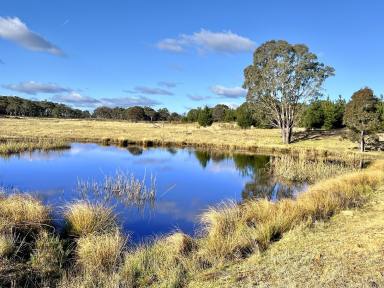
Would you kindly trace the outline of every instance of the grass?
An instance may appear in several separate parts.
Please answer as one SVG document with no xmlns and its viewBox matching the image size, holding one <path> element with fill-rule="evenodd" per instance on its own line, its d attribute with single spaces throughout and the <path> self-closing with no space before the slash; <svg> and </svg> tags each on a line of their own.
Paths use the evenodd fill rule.
<svg viewBox="0 0 384 288">
<path fill-rule="evenodd" d="M 115 232 L 98 235 L 96 234 L 92 234 L 85 237 L 82 237 L 77 240 L 77 246 L 76 251 L 77 261 L 84 270 L 84 273 L 98 273 L 101 271 L 110 272 L 119 266 L 124 245 L 126 240 L 124 238 L 117 230 Z"/>
<path fill-rule="evenodd" d="M 301 155 L 297 157 L 289 155 L 281 155 L 273 158 L 271 164 L 271 173 L 280 180 L 291 182 L 301 182 L 314 183 L 317 181 L 330 178 L 347 173 L 348 172 L 356 171 L 360 168 L 357 164 L 350 161 L 343 162 L 331 161 L 325 158 L 309 159 Z"/>
<path fill-rule="evenodd" d="M 10 228 L 1 230 L 0 247 L 6 256 L 0 259 L 0 286 L 18 285 L 24 287 L 42 286 L 77 287 L 240 287 L 258 286 L 262 287 L 311 286 L 346 287 L 382 284 L 384 280 L 381 274 L 384 238 L 383 232 L 384 222 L 382 215 L 384 208 L 384 161 L 379 160 L 365 170 L 349 173 L 316 183 L 294 200 L 288 199 L 275 202 L 264 200 L 251 200 L 242 204 L 228 203 L 212 208 L 202 216 L 203 229 L 198 237 L 192 238 L 180 232 L 176 232 L 170 235 L 136 247 L 129 246 L 119 231 L 114 215 L 109 208 L 84 202 L 73 203 L 64 208 L 65 220 L 69 228 L 70 234 L 55 234 L 49 219 L 49 209 L 32 197 L 18 194 L 2 197 L 0 201 L 0 215 Z M 353 225 L 342 218 L 360 214 L 369 209 L 369 216 L 360 216 Z M 16 229 L 20 224 L 36 228 L 27 231 Z M 337 267 L 342 262 L 346 267 Z M 341 239 L 352 246 L 341 243 Z M 334 222 L 337 228 L 331 228 Z"/>
<path fill-rule="evenodd" d="M 92 204 L 88 202 L 78 202 L 72 204 L 68 206 L 64 213 L 67 224 L 68 234 L 75 236 L 84 236 L 97 233 L 100 234 L 113 231 L 117 228 L 116 218 L 111 208 L 102 205 L 96 204 Z"/>
<path fill-rule="evenodd" d="M 28 195 L 22 194 L 14 194 L 9 196 L 1 196 L 0 201 L 0 216 L 1 226 L 2 230 L 11 227 L 16 227 L 24 226 L 29 227 L 34 226 L 38 227 L 47 223 L 50 221 L 50 213 L 49 208 L 43 205 L 40 201 L 33 197 Z"/>
<path fill-rule="evenodd" d="M 12 234 L 4 234 L 0 235 L 0 257 L 3 258 L 10 256 L 14 251 L 15 249 L 15 242 L 13 237 Z"/>
<path fill-rule="evenodd" d="M 127 206 L 135 206 L 142 209 L 148 204 L 153 207 L 156 197 L 156 178 L 151 175 L 149 187 L 146 183 L 145 175 L 142 180 L 137 179 L 132 173 L 125 173 L 118 170 L 114 176 L 105 176 L 104 180 L 99 182 L 95 180 L 92 181 L 78 180 L 77 187 L 76 189 L 84 199 L 88 199 L 90 197 L 88 196 L 100 198 L 107 203 L 112 199 L 118 199 L 119 201 Z"/>
<path fill-rule="evenodd" d="M 189 284 L 190 288 L 205 287 L 325 287 L 331 288 L 348 287 L 384 287 L 383 267 L 384 223 L 383 215 L 384 211 L 384 191 L 383 186 L 373 195 L 371 201 L 360 209 L 347 209 L 334 216 L 327 222 L 319 221 L 310 226 L 298 226 L 285 234 L 281 240 L 275 243 L 263 253 L 253 255 L 247 259 L 237 261 L 219 269 L 213 269 L 197 274 Z"/>
<path fill-rule="evenodd" d="M 190 146 L 230 150 L 243 150 L 262 153 L 303 152 L 312 155 L 328 155 L 353 157 L 359 154 L 357 144 L 345 139 L 343 130 L 332 133 L 323 133 L 286 145 L 281 144 L 281 138 L 279 129 L 248 129 L 244 130 L 230 124 L 215 124 L 210 127 L 202 128 L 195 124 L 177 124 L 165 123 L 161 126 L 150 123 L 131 123 L 124 121 L 108 121 L 24 118 L 20 119 L 2 118 L 0 122 L 2 129 L 0 137 L 21 139 L 26 138 L 53 139 L 64 141 L 94 142 L 108 144 L 114 144 L 124 146 L 135 144 L 147 147 L 156 145 L 165 146 Z M 369 152 L 364 155 L 378 156 L 383 155 L 383 152 Z"/>
<path fill-rule="evenodd" d="M 46 151 L 50 150 L 69 149 L 70 145 L 65 141 L 60 139 L 56 139 L 50 138 L 49 139 L 43 138 L 37 138 L 35 137 L 31 138 L 27 138 L 21 137 L 23 138 L 4 138 L 0 139 L 0 155 L 8 155 L 18 153 L 27 152 L 31 152 L 35 150 L 39 150 Z"/>
</svg>

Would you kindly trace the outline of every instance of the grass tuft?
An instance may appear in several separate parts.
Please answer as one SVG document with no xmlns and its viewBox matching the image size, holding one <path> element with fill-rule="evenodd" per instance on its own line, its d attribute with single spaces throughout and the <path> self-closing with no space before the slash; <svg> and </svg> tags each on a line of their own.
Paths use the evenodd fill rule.
<svg viewBox="0 0 384 288">
<path fill-rule="evenodd" d="M 61 269 L 65 259 L 65 252 L 63 246 L 59 237 L 51 234 L 46 231 L 42 231 L 38 236 L 35 243 L 35 247 L 32 253 L 30 262 L 33 269 L 42 275 L 51 274 L 57 274 Z"/>
<path fill-rule="evenodd" d="M 69 233 L 74 236 L 83 236 L 91 234 L 96 233 L 100 234 L 116 230 L 117 226 L 116 219 L 111 208 L 103 206 L 99 204 L 93 204 L 86 202 L 77 202 L 67 207 L 64 215 L 67 222 Z"/>
<path fill-rule="evenodd" d="M 4 258 L 10 256 L 14 251 L 16 247 L 15 246 L 15 242 L 14 238 L 12 234 L 3 234 L 1 235 L 0 236 L 0 258 Z"/>
<path fill-rule="evenodd" d="M 120 263 L 123 249 L 126 241 L 122 235 L 117 230 L 116 232 L 99 235 L 94 234 L 79 238 L 77 241 L 77 250 L 76 248 L 77 261 L 86 272 L 86 273 L 103 271 L 108 272 L 116 270 Z"/>
<path fill-rule="evenodd" d="M 6 226 L 21 226 L 36 227 L 40 226 L 49 222 L 49 209 L 45 206 L 40 201 L 33 197 L 29 195 L 23 194 L 15 194 L 7 197 L 0 198 L 0 219 L 6 223 Z"/>
</svg>

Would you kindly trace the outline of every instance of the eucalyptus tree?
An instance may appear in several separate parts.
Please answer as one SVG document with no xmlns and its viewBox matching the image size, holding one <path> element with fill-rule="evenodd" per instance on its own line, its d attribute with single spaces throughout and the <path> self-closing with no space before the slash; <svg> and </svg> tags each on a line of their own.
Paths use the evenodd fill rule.
<svg viewBox="0 0 384 288">
<path fill-rule="evenodd" d="M 281 134 L 283 143 L 290 144 L 292 136 L 292 130 L 295 124 L 301 103 L 313 99 L 318 95 L 322 85 L 326 78 L 334 75 L 334 69 L 319 62 L 317 56 L 309 51 L 308 46 L 301 44 L 291 44 L 285 41 L 279 40 L 272 40 L 263 44 L 255 50 L 253 57 L 253 63 L 244 69 L 244 75 L 245 78 L 243 87 L 248 90 L 247 97 L 247 101 L 252 102 L 257 102 L 267 114 L 272 126 L 281 128 Z"/>
</svg>

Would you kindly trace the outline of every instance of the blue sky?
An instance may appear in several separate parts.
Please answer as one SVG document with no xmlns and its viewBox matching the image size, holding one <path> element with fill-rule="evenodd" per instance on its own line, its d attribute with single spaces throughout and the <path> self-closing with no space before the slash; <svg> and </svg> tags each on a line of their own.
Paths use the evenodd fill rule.
<svg viewBox="0 0 384 288">
<path fill-rule="evenodd" d="M 1 0 L 0 8 L 0 95 L 16 95 L 32 99 L 53 100 L 84 109 L 104 105 L 114 106 L 151 105 L 155 108 L 166 107 L 173 111 L 183 112 L 192 107 L 222 103 L 236 106 L 244 101 L 244 91 L 240 88 L 243 81 L 243 69 L 252 62 L 252 51 L 263 42 L 273 39 L 283 39 L 293 43 L 304 43 L 325 63 L 336 68 L 336 76 L 326 81 L 324 94 L 334 98 L 340 94 L 347 99 L 357 90 L 365 86 L 371 87 L 377 95 L 384 93 L 384 24 L 383 20 L 384 2 L 377 0 L 355 1 L 331 0 L 315 1 L 197 0 L 191 1 L 151 0 L 78 1 L 26 0 Z"/>
</svg>

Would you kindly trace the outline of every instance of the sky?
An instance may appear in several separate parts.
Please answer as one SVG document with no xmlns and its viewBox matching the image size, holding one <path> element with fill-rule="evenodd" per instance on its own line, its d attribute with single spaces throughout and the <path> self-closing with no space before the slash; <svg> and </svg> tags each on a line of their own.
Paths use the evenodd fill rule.
<svg viewBox="0 0 384 288">
<path fill-rule="evenodd" d="M 332 0 L 313 1 L 295 0 L 286 1 L 228 0 L 112 0 L 108 1 L 80 0 L 0 0 L 0 95 L 16 95 L 24 98 L 59 102 L 78 108 L 91 110 L 101 105 L 126 107 L 136 105 L 151 106 L 156 109 L 163 107 L 181 113 L 198 106 L 212 106 L 220 103 L 235 107 L 245 101 L 246 91 L 241 88 L 243 81 L 243 69 L 252 63 L 252 52 L 260 45 L 269 40 L 286 40 L 293 44 L 300 43 L 305 44 L 318 56 L 320 61 L 335 68 L 335 76 L 325 82 L 323 94 L 334 99 L 341 95 L 348 100 L 353 92 L 366 86 L 371 87 L 377 95 L 384 93 L 384 1 L 376 0 Z"/>
</svg>

